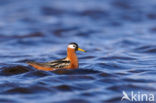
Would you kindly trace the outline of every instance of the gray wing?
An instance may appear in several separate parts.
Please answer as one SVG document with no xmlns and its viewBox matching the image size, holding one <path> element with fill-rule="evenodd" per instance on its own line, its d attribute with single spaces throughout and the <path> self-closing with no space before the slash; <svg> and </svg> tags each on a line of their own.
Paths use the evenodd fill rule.
<svg viewBox="0 0 156 103">
<path fill-rule="evenodd" d="M 70 61 L 63 59 L 59 59 L 61 60 L 56 60 L 51 62 L 43 63 L 44 65 L 52 68 L 64 68 L 70 65 Z"/>
</svg>

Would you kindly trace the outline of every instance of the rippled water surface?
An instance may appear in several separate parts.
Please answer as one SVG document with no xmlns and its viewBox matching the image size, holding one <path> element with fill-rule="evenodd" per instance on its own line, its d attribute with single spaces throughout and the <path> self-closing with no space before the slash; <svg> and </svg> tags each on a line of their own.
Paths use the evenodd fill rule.
<svg viewBox="0 0 156 103">
<path fill-rule="evenodd" d="M 121 103 L 122 91 L 131 92 L 131 91 L 145 93 L 152 93 L 156 95 L 156 10 L 156 0 L 77 0 L 1 0 L 0 3 L 0 76 L 0 102 L 3 103 L 117 103 Z M 74 70 L 39 71 L 25 64 L 25 61 L 31 60 L 40 62 L 44 62 L 62 58 L 66 56 L 66 48 L 68 44 L 73 41 L 78 43 L 80 47 L 88 51 L 87 53 L 77 52 L 79 58 L 80 68 L 76 70 Z M 123 101 L 127 103 L 129 101 Z"/>
</svg>

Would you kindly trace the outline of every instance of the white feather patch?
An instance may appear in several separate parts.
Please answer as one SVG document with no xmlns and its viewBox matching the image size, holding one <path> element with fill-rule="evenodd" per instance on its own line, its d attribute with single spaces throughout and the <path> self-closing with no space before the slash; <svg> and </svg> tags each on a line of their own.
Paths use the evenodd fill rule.
<svg viewBox="0 0 156 103">
<path fill-rule="evenodd" d="M 75 48 L 72 44 L 67 46 L 69 47 L 68 48 L 76 49 Z"/>
</svg>

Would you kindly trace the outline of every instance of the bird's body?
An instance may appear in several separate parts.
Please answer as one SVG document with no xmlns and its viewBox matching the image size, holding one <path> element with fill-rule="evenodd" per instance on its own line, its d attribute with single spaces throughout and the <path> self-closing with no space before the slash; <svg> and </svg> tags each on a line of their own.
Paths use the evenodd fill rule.
<svg viewBox="0 0 156 103">
<path fill-rule="evenodd" d="M 53 61 L 44 63 L 32 62 L 27 62 L 28 64 L 37 69 L 42 70 L 49 71 L 59 69 L 75 69 L 79 67 L 78 60 L 77 55 L 76 57 L 76 52 L 77 50 L 85 52 L 83 49 L 78 48 L 78 45 L 75 43 L 71 43 L 68 45 L 67 52 L 67 57 L 63 59 Z"/>
<path fill-rule="evenodd" d="M 70 61 L 65 59 L 62 59 L 58 60 L 50 62 L 42 63 L 33 62 L 29 62 L 27 63 L 37 69 L 42 70 L 48 71 L 53 70 L 60 69 L 58 68 L 64 69 L 64 68 L 68 69 L 70 66 Z"/>
</svg>

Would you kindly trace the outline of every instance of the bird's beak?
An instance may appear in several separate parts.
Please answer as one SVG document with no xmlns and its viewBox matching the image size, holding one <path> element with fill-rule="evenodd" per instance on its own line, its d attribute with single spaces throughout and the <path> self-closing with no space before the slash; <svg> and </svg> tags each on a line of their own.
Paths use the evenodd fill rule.
<svg viewBox="0 0 156 103">
<path fill-rule="evenodd" d="M 80 48 L 78 48 L 78 51 L 86 52 L 86 51 Z"/>
</svg>

